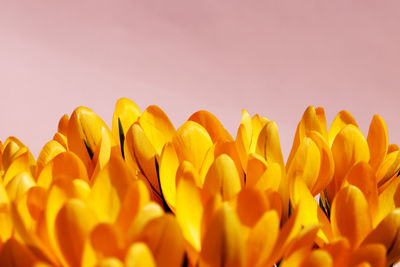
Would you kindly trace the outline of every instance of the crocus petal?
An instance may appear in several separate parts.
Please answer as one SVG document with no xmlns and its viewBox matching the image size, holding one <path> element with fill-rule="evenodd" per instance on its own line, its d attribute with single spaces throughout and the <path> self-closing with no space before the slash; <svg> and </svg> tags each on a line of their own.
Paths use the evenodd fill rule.
<svg viewBox="0 0 400 267">
<path fill-rule="evenodd" d="M 400 150 L 399 146 L 396 144 L 390 144 L 388 147 L 387 154 L 391 154 L 390 153 L 395 151 Z"/>
<path fill-rule="evenodd" d="M 30 157 L 29 153 L 31 153 L 25 148 L 22 149 L 26 151 L 24 152 L 14 160 L 12 162 L 8 167 L 5 172 L 3 177 L 3 181 L 4 185 L 7 185 L 14 177 L 20 173 L 24 173 L 22 172 L 28 173 L 32 176 L 34 175 L 35 171 L 34 172 L 30 163 Z"/>
<path fill-rule="evenodd" d="M 129 247 L 126 253 L 125 260 L 125 266 L 128 267 L 141 267 L 143 266 L 154 267 L 157 265 L 156 264 L 150 250 L 146 244 L 142 242 L 136 242 Z"/>
<path fill-rule="evenodd" d="M 38 260 L 30 250 L 25 246 L 13 238 L 11 238 L 3 245 L 1 250 L 0 257 L 0 265 L 3 266 L 28 267 L 33 266 Z"/>
<path fill-rule="evenodd" d="M 198 173 L 195 168 L 193 164 L 187 161 L 182 161 L 184 162 L 181 162 L 176 173 L 176 186 L 178 186 L 180 180 L 183 179 L 187 181 L 189 181 L 198 187 L 202 186 Z"/>
<path fill-rule="evenodd" d="M 315 131 L 312 131 L 308 133 L 309 136 L 317 146 L 320 152 L 320 167 L 318 177 L 316 181 L 310 190 L 313 196 L 317 195 L 319 193 L 328 186 L 328 184 L 332 181 L 334 173 L 334 161 L 332 153 L 326 140 L 321 134 Z"/>
<path fill-rule="evenodd" d="M 197 170 L 200 170 L 202 164 L 206 153 L 211 146 L 213 145 L 212 140 L 205 128 L 199 124 L 193 121 L 187 121 L 177 130 L 177 134 L 173 139 L 173 143 L 177 152 L 180 161 L 186 160 L 191 162 L 195 166 Z"/>
<path fill-rule="evenodd" d="M 356 266 L 359 264 L 363 263 L 367 263 L 371 266 L 378 267 L 385 267 L 386 263 L 386 250 L 384 246 L 380 244 L 368 244 L 363 246 L 362 246 L 355 251 L 351 254 L 349 262 L 349 266 Z"/>
<path fill-rule="evenodd" d="M 311 253 L 306 260 L 302 262 L 301 266 L 308 267 L 328 267 L 333 266 L 333 262 L 332 258 L 329 253 L 323 250 L 318 249 L 311 252 Z"/>
<path fill-rule="evenodd" d="M 293 254 L 300 250 L 305 250 L 305 251 L 309 250 L 313 247 L 316 236 L 319 229 L 319 225 L 313 224 L 315 225 L 311 225 L 307 226 L 300 231 L 297 236 L 292 239 L 288 246 L 285 250 L 284 258 L 289 257 Z"/>
<path fill-rule="evenodd" d="M 278 127 L 274 121 L 269 121 L 262 129 L 258 137 L 256 148 L 256 153 L 260 155 L 268 162 L 277 163 L 284 169 L 284 162 L 280 144 L 278 132 Z"/>
<path fill-rule="evenodd" d="M 127 243 L 130 243 L 135 240 L 138 239 L 144 228 L 149 222 L 156 218 L 158 218 L 164 215 L 164 213 L 163 209 L 159 205 L 154 202 L 150 202 L 141 209 L 130 226 L 129 230 L 127 231 L 126 238 L 125 238 Z"/>
<path fill-rule="evenodd" d="M 193 247 L 196 251 L 200 251 L 201 247 L 201 227 L 203 211 L 203 206 L 201 200 L 201 195 L 198 189 L 193 181 L 183 178 L 178 181 L 176 200 L 176 217 L 181 227 L 183 234 L 185 238 Z"/>
<path fill-rule="evenodd" d="M 115 142 L 111 132 L 107 126 L 102 119 L 89 109 L 84 107 L 77 107 L 72 114 L 69 123 L 67 136 L 68 142 L 68 146 L 70 150 L 78 155 L 87 167 L 89 167 L 91 160 L 91 153 L 94 151 L 101 140 L 103 130 L 109 135 L 112 142 L 111 146 L 115 146 Z"/>
<path fill-rule="evenodd" d="M 54 134 L 53 139 L 55 141 L 62 145 L 67 151 L 68 149 L 68 141 L 66 135 L 64 135 L 60 133 L 59 134 L 58 132 Z"/>
<path fill-rule="evenodd" d="M 191 116 L 188 120 L 196 122 L 203 126 L 207 131 L 212 139 L 214 143 L 218 141 L 233 141 L 232 137 L 229 133 L 223 126 L 221 123 L 214 115 L 207 111 L 203 110 L 201 110 L 191 115 Z"/>
<path fill-rule="evenodd" d="M 171 141 L 173 136 L 174 136 L 176 131 L 174 127 L 166 114 L 157 106 L 149 106 L 142 114 L 139 119 L 139 123 L 141 127 L 146 135 L 148 139 L 155 149 L 158 155 L 161 153 L 163 147 L 166 143 Z"/>
<path fill-rule="evenodd" d="M 64 114 L 60 119 L 58 125 L 58 132 L 66 136 L 68 131 L 69 119 L 69 118 L 68 114 Z"/>
<path fill-rule="evenodd" d="M 107 257 L 118 256 L 122 255 L 122 251 L 123 243 L 122 238 L 120 234 L 114 225 L 106 223 L 101 223 L 96 225 L 93 229 L 90 234 L 90 239 L 91 245 L 97 254 L 99 258 Z"/>
<path fill-rule="evenodd" d="M 329 201 L 332 201 L 334 195 L 340 188 L 347 173 L 353 165 L 359 162 L 363 161 L 368 162 L 370 158 L 368 144 L 365 139 L 361 132 L 357 127 L 352 124 L 348 124 L 337 134 L 331 148 L 335 164 L 335 172 L 334 177 L 332 181 L 327 190 L 327 194 Z"/>
<path fill-rule="evenodd" d="M 171 143 L 167 143 L 164 147 L 160 157 L 160 166 L 159 170 L 160 180 L 160 184 L 165 200 L 171 209 L 173 210 L 175 209 L 176 189 L 176 175 L 179 165 L 179 160 L 174 145 Z"/>
<path fill-rule="evenodd" d="M 261 260 L 268 261 L 278 238 L 279 230 L 279 226 L 280 220 L 276 211 L 272 210 L 264 213 L 262 216 L 250 231 L 249 235 L 246 242 L 246 266 L 258 266 L 262 264 Z"/>
<path fill-rule="evenodd" d="M 304 181 L 309 189 L 313 188 L 317 180 L 319 174 L 321 158 L 319 148 L 311 138 L 306 137 L 300 144 L 296 153 L 288 169 L 288 178 L 290 181 L 294 177 L 301 177 Z"/>
<path fill-rule="evenodd" d="M 9 182 L 5 188 L 9 197 L 10 201 L 15 201 L 17 202 L 29 189 L 35 185 L 35 183 L 31 175 L 28 173 L 23 172 L 17 175 Z"/>
<path fill-rule="evenodd" d="M 37 184 L 45 188 L 49 187 L 53 181 L 64 178 L 71 179 L 81 179 L 87 182 L 89 181 L 88 176 L 87 170 L 81 159 L 74 153 L 70 152 L 64 152 L 59 154 L 44 167 L 39 174 L 37 178 Z"/>
<path fill-rule="evenodd" d="M 244 170 L 246 171 L 247 169 L 246 165 L 247 163 L 247 157 L 252 139 L 252 125 L 251 118 L 247 111 L 243 109 L 242 114 L 242 119 L 238 129 L 236 137 L 235 142 L 241 162 Z"/>
<path fill-rule="evenodd" d="M 351 168 L 347 175 L 345 179 L 348 183 L 357 187 L 362 191 L 368 203 L 370 208 L 373 221 L 375 226 L 378 218 L 378 206 L 379 208 L 378 192 L 376 184 L 376 177 L 372 168 L 371 165 L 365 162 L 359 162 Z"/>
<path fill-rule="evenodd" d="M 400 151 L 395 151 L 389 154 L 388 154 L 380 166 L 376 173 L 377 177 L 378 185 L 381 186 L 391 178 L 393 177 L 399 172 L 400 168 Z"/>
<path fill-rule="evenodd" d="M 218 266 L 244 266 L 245 262 L 244 240 L 243 239 L 239 221 L 234 212 L 227 204 L 223 204 L 220 210 L 214 216 L 206 232 L 202 247 L 200 262 L 200 266 L 211 266 L 209 267 Z"/>
<path fill-rule="evenodd" d="M 400 179 L 394 179 L 379 195 L 379 214 L 377 219 L 378 223 L 380 221 L 393 210 L 400 207 Z"/>
<path fill-rule="evenodd" d="M 261 117 L 257 114 L 251 118 L 252 134 L 251 141 L 249 142 L 250 146 L 249 149 L 249 153 L 255 153 L 257 145 L 257 140 L 260 133 L 262 129 L 267 123 L 269 121 L 267 118 L 263 117 L 259 118 Z"/>
<path fill-rule="evenodd" d="M 27 193 L 27 207 L 33 219 L 38 220 L 42 214 L 45 208 L 46 200 L 47 196 L 47 192 L 45 188 L 37 186 L 33 186 L 35 187 L 31 187 Z"/>
<path fill-rule="evenodd" d="M 36 163 L 35 159 L 32 154 L 26 146 L 19 140 L 15 137 L 8 137 L 5 142 L 3 146 L 4 146 L 4 148 L 2 152 L 2 159 L 3 167 L 4 171 L 7 171 L 11 164 L 19 158 L 23 156 L 27 156 L 28 162 L 27 167 L 31 168 L 32 170 L 31 169 L 32 174 L 35 174 L 34 170 Z"/>
<path fill-rule="evenodd" d="M 222 154 L 225 154 L 229 156 L 234 162 L 238 171 L 238 172 L 242 186 L 244 186 L 244 175 L 245 175 L 237 148 L 234 142 L 228 141 L 230 142 L 217 142 L 215 145 L 214 156 L 215 158 Z M 203 163 L 204 165 L 204 160 Z"/>
<path fill-rule="evenodd" d="M 141 114 L 139 107 L 132 101 L 126 98 L 121 98 L 116 102 L 112 120 L 112 132 L 115 138 L 122 147 L 123 145 L 120 141 L 120 135 L 125 136 L 128 130 L 132 124 L 136 122 Z M 120 125 L 122 128 L 122 134 L 120 131 Z"/>
<path fill-rule="evenodd" d="M 121 206 L 132 182 L 133 177 L 126 166 L 123 160 L 117 157 L 113 157 L 108 165 L 94 177 L 91 191 L 88 202 L 100 221 L 105 222 L 115 222 L 120 211 Z"/>
<path fill-rule="evenodd" d="M 241 187 L 241 183 L 239 175 L 235 164 L 231 158 L 227 154 L 223 154 L 216 158 L 213 164 L 210 168 L 208 172 L 204 182 L 203 189 L 211 195 L 220 193 L 224 200 L 230 200 L 240 191 Z"/>
<path fill-rule="evenodd" d="M 276 163 L 271 163 L 273 164 L 268 164 L 267 168 L 255 184 L 255 188 L 257 188 L 264 191 L 269 190 L 275 191 L 280 193 L 283 199 L 284 197 L 285 199 L 285 204 L 287 201 L 286 197 L 288 198 L 287 193 L 286 195 L 287 189 L 287 187 L 284 193 L 281 191 L 282 187 L 281 172 L 282 170 L 280 166 Z M 286 185 L 286 180 L 285 183 Z"/>
<path fill-rule="evenodd" d="M 396 262 L 400 259 L 400 209 L 395 209 L 388 214 L 379 224 L 375 229 L 371 231 L 365 239 L 362 245 L 371 244 L 381 244 L 384 246 L 387 257 L 387 266 Z"/>
<path fill-rule="evenodd" d="M 261 156 L 257 154 L 250 154 L 248 160 L 247 167 L 248 165 L 248 170 L 246 176 L 246 187 L 254 187 L 267 169 L 267 164 L 264 158 Z"/>
<path fill-rule="evenodd" d="M 83 200 L 87 198 L 86 193 L 83 193 L 84 189 L 83 184 L 86 182 L 79 183 L 75 183 L 76 180 L 72 181 L 68 179 L 59 179 L 49 188 L 45 211 L 45 222 L 47 227 L 46 231 L 43 235 L 47 237 L 52 248 L 59 259 L 65 263 L 60 250 L 58 246 L 56 236 L 55 225 L 56 217 L 60 210 L 68 199 L 75 198 Z M 90 193 L 90 187 L 86 184 L 89 191 Z"/>
<path fill-rule="evenodd" d="M 383 161 L 387 153 L 388 147 L 388 134 L 386 125 L 383 119 L 378 115 L 374 115 L 370 125 L 367 140 L 371 157 L 370 158 L 370 164 L 375 172 Z"/>
<path fill-rule="evenodd" d="M 322 129 L 325 125 L 324 124 L 321 128 L 320 122 L 321 116 L 317 116 L 316 110 L 313 106 L 309 106 L 304 113 L 297 127 L 293 143 L 292 148 L 287 161 L 287 167 L 291 165 L 291 163 L 297 152 L 299 146 L 309 131 L 314 131 L 318 132 L 323 135 L 324 134 Z"/>
<path fill-rule="evenodd" d="M 347 111 L 343 110 L 344 111 L 339 112 L 335 118 L 334 119 L 329 129 L 328 135 L 329 137 L 329 143 L 331 147 L 333 143 L 333 142 L 336 137 L 337 134 L 346 126 L 350 124 L 356 126 L 354 127 L 358 127 L 357 123 L 351 114 Z"/>
<path fill-rule="evenodd" d="M 289 188 L 291 203 L 294 209 L 298 209 L 299 217 L 299 221 L 300 225 L 304 226 L 308 226 L 314 224 L 320 225 L 321 229 L 318 233 L 319 240 L 315 240 L 319 243 L 326 242 L 332 238 L 332 234 L 330 224 L 328 219 L 324 213 L 320 208 L 303 180 L 299 177 L 295 177 L 294 179 L 289 181 L 290 188 Z"/>
<path fill-rule="evenodd" d="M 262 191 L 252 188 L 245 188 L 240 191 L 237 197 L 236 202 L 236 212 L 242 224 L 249 227 L 253 227 L 262 216 L 270 207 L 267 196 Z"/>
<path fill-rule="evenodd" d="M 80 266 L 82 258 L 82 253 L 84 246 L 84 244 L 91 230 L 96 222 L 95 216 L 85 203 L 77 199 L 71 199 L 66 202 L 57 215 L 55 223 L 55 231 L 59 247 L 66 261 L 72 266 Z"/>
<path fill-rule="evenodd" d="M 52 141 L 47 142 L 43 148 L 42 149 L 37 160 L 37 172 L 39 173 L 43 167 L 55 157 L 59 154 L 66 151 L 65 147 L 57 141 L 51 140 Z"/>
<path fill-rule="evenodd" d="M 121 203 L 120 210 L 118 216 L 116 220 L 116 224 L 120 231 L 124 232 L 128 231 L 129 227 L 131 226 L 132 222 L 136 217 L 137 215 L 143 208 L 146 205 L 150 202 L 150 196 L 149 191 L 144 181 L 138 180 L 133 180 L 128 186 L 125 195 L 121 199 Z"/>
<path fill-rule="evenodd" d="M 362 241 L 370 231 L 372 227 L 372 221 L 367 201 L 361 190 L 354 186 L 350 185 L 351 186 L 345 187 L 338 192 L 332 204 L 331 216 L 331 220 L 333 232 L 336 236 L 341 235 L 347 237 L 349 240 L 351 247 L 355 248 L 359 246 Z"/>
<path fill-rule="evenodd" d="M 329 243 L 323 246 L 323 249 L 328 252 L 331 256 L 332 260 L 334 258 L 333 267 L 340 267 L 347 266 L 348 264 L 349 258 L 351 254 L 351 250 L 349 242 L 347 238 L 343 237 L 338 237 L 333 240 Z"/>
<path fill-rule="evenodd" d="M 128 162 L 137 162 L 139 168 L 144 175 L 154 191 L 161 196 L 160 188 L 158 178 L 156 163 L 157 157 L 157 153 L 150 141 L 146 136 L 144 130 L 136 123 L 131 126 L 126 135 L 126 139 L 125 143 L 127 148 L 125 151 L 126 158 L 130 157 L 131 161 Z"/>
<path fill-rule="evenodd" d="M 92 165 L 90 167 L 94 169 L 92 175 L 96 174 L 108 164 L 112 152 L 111 141 L 110 136 L 103 131 L 101 140 L 97 147 L 95 148 L 92 160 Z"/>
<path fill-rule="evenodd" d="M 122 262 L 117 258 L 113 257 L 109 257 L 107 258 L 102 259 L 94 266 L 97 267 L 122 267 L 124 266 Z"/>
<path fill-rule="evenodd" d="M 140 240 L 144 242 L 148 245 L 154 256 L 155 261 L 157 266 L 181 266 L 184 259 L 184 239 L 179 225 L 176 220 L 171 214 L 166 214 L 149 222 L 143 230 Z"/>
</svg>

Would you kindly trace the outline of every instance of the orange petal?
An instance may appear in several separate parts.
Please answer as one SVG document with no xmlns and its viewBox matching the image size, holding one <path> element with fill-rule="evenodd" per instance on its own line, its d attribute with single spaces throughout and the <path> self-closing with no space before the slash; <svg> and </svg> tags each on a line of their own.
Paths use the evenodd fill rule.
<svg viewBox="0 0 400 267">
<path fill-rule="evenodd" d="M 370 231 L 372 228 L 372 221 L 367 201 L 361 190 L 354 186 L 351 185 L 340 190 L 333 201 L 331 213 L 331 220 L 333 232 L 337 236 L 341 235 L 347 237 L 352 248 L 357 248 L 362 241 Z"/>
<path fill-rule="evenodd" d="M 319 174 L 321 158 L 319 148 L 311 138 L 306 137 L 302 141 L 298 148 L 294 157 L 288 169 L 288 180 L 290 180 L 294 177 L 301 177 L 305 182 L 308 188 L 311 190 L 316 182 Z"/>
<path fill-rule="evenodd" d="M 106 223 L 101 223 L 96 225 L 93 229 L 90 234 L 90 241 L 93 248 L 97 254 L 99 258 L 117 256 L 122 256 L 122 250 L 123 244 L 122 238 L 114 225 Z"/>
<path fill-rule="evenodd" d="M 0 257 L 0 266 L 6 266 L 25 267 L 34 266 L 35 262 L 38 262 L 38 260 L 30 250 L 25 246 L 13 238 L 11 238 L 3 245 L 1 250 Z"/>
<path fill-rule="evenodd" d="M 139 168 L 144 175 L 154 191 L 159 195 L 161 195 L 158 177 L 156 164 L 157 156 L 157 152 L 153 146 L 150 141 L 146 136 L 144 130 L 136 123 L 131 126 L 126 135 L 126 139 L 125 144 L 127 149 L 125 151 L 125 158 L 131 157 L 131 162 L 137 162 Z"/>
<path fill-rule="evenodd" d="M 362 246 L 369 244 L 381 244 L 384 246 L 387 257 L 387 266 L 396 262 L 400 259 L 400 209 L 395 209 L 388 214 L 379 224 L 375 229 L 370 232 L 363 242 Z"/>
<path fill-rule="evenodd" d="M 171 209 L 173 210 L 175 209 L 176 189 L 176 175 L 179 165 L 179 160 L 175 148 L 172 143 L 167 143 L 164 147 L 160 157 L 160 166 L 159 171 L 160 179 L 160 183 L 164 198 Z"/>
<path fill-rule="evenodd" d="M 212 139 L 214 143 L 218 141 L 233 141 L 232 137 L 229 133 L 223 126 L 221 123 L 214 115 L 207 111 L 203 110 L 201 110 L 191 115 L 191 116 L 188 120 L 196 122 L 203 126 L 207 131 Z"/>
<path fill-rule="evenodd" d="M 65 136 L 67 135 L 69 122 L 69 116 L 66 114 L 64 114 L 60 119 L 58 125 L 58 132 L 64 135 Z"/>
<path fill-rule="evenodd" d="M 139 108 L 134 102 L 129 99 L 125 98 L 121 98 L 116 102 L 112 120 L 112 132 L 115 138 L 122 147 L 124 145 L 120 143 L 120 135 L 122 134 L 124 137 L 132 124 L 136 122 L 141 114 L 141 112 Z M 120 133 L 120 124 L 122 128 L 122 133 Z"/>
<path fill-rule="evenodd" d="M 166 214 L 149 222 L 143 230 L 141 236 L 140 240 L 144 241 L 148 245 L 154 256 L 155 261 L 157 266 L 181 266 L 184 259 L 184 239 L 179 225 L 174 217 L 170 214 Z"/>
<path fill-rule="evenodd" d="M 386 125 L 383 119 L 379 115 L 374 115 L 370 125 L 367 140 L 371 157 L 369 161 L 374 171 L 376 171 L 385 158 L 388 148 L 388 134 Z"/>
<path fill-rule="evenodd" d="M 234 162 L 238 171 L 242 185 L 243 187 L 244 185 L 244 172 L 238 151 L 234 142 L 216 142 L 215 147 L 214 156 L 215 158 L 222 154 L 227 154 Z M 203 163 L 204 165 L 204 160 Z"/>
<path fill-rule="evenodd" d="M 201 196 L 199 191 L 193 181 L 185 179 L 181 179 L 178 183 L 177 189 L 176 202 L 176 219 L 180 224 L 183 234 L 185 238 L 193 247 L 196 251 L 200 251 L 201 247 L 201 229 L 203 210 L 203 206 L 201 200 Z"/>
<path fill-rule="evenodd" d="M 316 110 L 313 106 L 309 106 L 305 111 L 297 127 L 293 143 L 292 148 L 287 161 L 287 167 L 290 166 L 293 159 L 299 146 L 309 131 L 316 131 L 322 134 L 323 134 L 320 123 L 321 115 L 317 116 Z"/>
<path fill-rule="evenodd" d="M 156 218 L 158 218 L 164 215 L 164 210 L 157 203 L 153 202 L 150 202 L 144 206 L 138 213 L 134 220 L 131 224 L 125 238 L 126 242 L 126 243 L 130 243 L 139 238 L 145 226 L 151 221 Z"/>
<path fill-rule="evenodd" d="M 76 199 L 72 199 L 67 201 L 58 214 L 55 223 L 55 231 L 59 247 L 66 261 L 73 266 L 80 266 L 82 258 L 82 253 L 84 246 L 84 244 L 88 236 L 96 221 L 95 216 L 85 203 Z"/>
<path fill-rule="evenodd" d="M 380 221 L 393 210 L 400 207 L 400 179 L 394 179 L 390 184 L 390 185 L 383 190 L 379 195 L 379 214 L 377 219 L 378 223 Z"/>
<path fill-rule="evenodd" d="M 239 221 L 234 212 L 226 203 L 221 208 L 215 215 L 210 223 L 205 235 L 200 258 L 200 266 L 244 266 L 245 262 L 244 240 L 243 240 L 241 228 Z"/>
<path fill-rule="evenodd" d="M 386 250 L 384 246 L 380 244 L 367 244 L 369 245 L 364 245 L 359 248 L 351 254 L 349 262 L 349 266 L 357 266 L 358 264 L 367 263 L 371 266 L 378 267 L 385 267 L 386 263 Z"/>
<path fill-rule="evenodd" d="M 180 161 L 186 160 L 191 162 L 195 166 L 197 170 L 200 170 L 202 164 L 206 153 L 213 144 L 211 138 L 206 130 L 199 124 L 195 122 L 191 121 L 187 121 L 178 129 L 177 134 L 173 139 L 173 143 L 177 152 Z"/>
<path fill-rule="evenodd" d="M 239 175 L 235 164 L 231 158 L 227 154 L 222 154 L 216 158 L 213 164 L 210 168 L 208 172 L 204 182 L 203 189 L 211 195 L 220 193 L 224 200 L 229 200 L 233 198 L 241 189 L 241 183 Z"/>
<path fill-rule="evenodd" d="M 376 174 L 378 183 L 378 186 L 381 186 L 391 178 L 395 176 L 399 172 L 400 168 L 400 151 L 396 151 L 387 155 L 383 162 L 382 163 L 379 167 Z"/>
<path fill-rule="evenodd" d="M 262 216 L 270 207 L 267 197 L 264 193 L 258 190 L 251 188 L 245 188 L 239 192 L 236 202 L 236 212 L 242 224 L 249 227 L 253 227 Z"/>
<path fill-rule="evenodd" d="M 246 266 L 256 266 L 256 264 L 260 265 L 262 260 L 269 260 L 271 254 L 278 238 L 279 230 L 279 226 L 280 220 L 277 213 L 273 210 L 264 213 L 262 216 L 250 231 L 249 236 L 246 242 L 246 259 L 247 263 Z"/>
<path fill-rule="evenodd" d="M 149 106 L 142 114 L 139 119 L 139 124 L 143 130 L 146 136 L 152 145 L 155 149 L 158 155 L 160 154 L 164 145 L 168 142 L 172 141 L 172 137 L 174 136 L 176 131 L 174 127 L 166 114 L 157 106 Z"/>
<path fill-rule="evenodd" d="M 37 160 L 37 166 L 38 164 L 37 172 L 39 173 L 43 167 L 55 157 L 59 154 L 66 151 L 65 147 L 57 141 L 52 140 L 48 142 L 47 142 L 43 148 L 42 149 Z"/>
<path fill-rule="evenodd" d="M 331 201 L 334 195 L 340 188 L 345 177 L 347 173 L 353 165 L 359 162 L 363 161 L 368 162 L 370 158 L 368 145 L 364 137 L 361 132 L 355 125 L 349 124 L 342 129 L 336 136 L 331 148 L 335 164 L 335 173 L 332 182 L 327 191 L 329 200 Z"/>
<path fill-rule="evenodd" d="M 113 223 L 116 220 L 121 208 L 123 202 L 127 194 L 133 179 L 132 174 L 130 173 L 123 160 L 117 157 L 113 157 L 108 165 L 93 178 L 93 183 L 88 202 L 100 221 Z"/>
<path fill-rule="evenodd" d="M 351 250 L 350 245 L 347 238 L 343 237 L 340 237 L 323 246 L 323 249 L 328 252 L 331 256 L 332 259 L 334 259 L 333 266 L 336 267 L 341 267 L 346 266 L 348 265 L 349 257 L 351 254 Z"/>
<path fill-rule="evenodd" d="M 259 118 L 261 117 L 257 114 L 251 118 L 252 137 L 249 143 L 250 145 L 249 149 L 249 153 L 255 153 L 257 144 L 257 140 L 260 133 L 262 129 L 266 124 L 269 120 L 267 118 L 263 117 Z"/>
<path fill-rule="evenodd" d="M 130 246 L 126 254 L 125 259 L 125 266 L 128 267 L 139 267 L 143 266 L 154 267 L 156 266 L 156 264 L 150 250 L 146 244 L 142 242 L 136 242 Z"/>
<path fill-rule="evenodd" d="M 333 260 L 329 253 L 323 250 L 319 249 L 317 250 L 313 250 L 306 260 L 302 262 L 301 266 L 306 267 L 328 267 L 333 266 Z"/>
<path fill-rule="evenodd" d="M 335 166 L 334 168 L 334 162 L 332 153 L 326 140 L 322 135 L 315 131 L 309 132 L 309 136 L 317 146 L 320 152 L 320 167 L 318 177 L 311 190 L 312 195 L 315 196 L 327 187 L 333 178 Z"/>
<path fill-rule="evenodd" d="M 350 124 L 356 126 L 354 127 L 358 127 L 357 123 L 351 114 L 347 111 L 343 110 L 344 111 L 339 112 L 333 121 L 329 130 L 328 137 L 329 135 L 329 143 L 331 147 L 333 143 L 333 142 L 336 137 L 337 134 L 346 126 Z"/>
<path fill-rule="evenodd" d="M 303 226 L 307 226 L 315 224 L 320 225 L 321 229 L 318 233 L 319 240 L 315 240 L 319 243 L 326 242 L 332 238 L 332 234 L 330 224 L 328 219 L 324 213 L 320 208 L 314 198 L 311 194 L 305 183 L 302 179 L 297 177 L 293 181 L 289 181 L 290 188 L 289 188 L 291 203 L 294 210 L 298 209 L 299 223 Z"/>
<path fill-rule="evenodd" d="M 395 151 L 400 150 L 398 145 L 396 144 L 390 144 L 388 147 L 387 154 L 391 154 L 390 153 Z"/>
<path fill-rule="evenodd" d="M 379 199 L 378 201 L 378 192 L 376 184 L 376 178 L 374 172 L 372 168 L 368 163 L 364 162 L 359 162 L 351 168 L 347 175 L 345 179 L 348 183 L 357 187 L 362 191 L 368 203 L 371 210 L 371 214 L 375 226 L 378 218 Z"/>
<path fill-rule="evenodd" d="M 278 127 L 274 121 L 269 121 L 262 129 L 258 137 L 256 149 L 256 153 L 260 155 L 268 162 L 274 163 L 278 163 L 283 169 L 285 167 L 279 139 L 278 131 Z"/>
<path fill-rule="evenodd" d="M 89 167 L 91 160 L 91 153 L 95 150 L 97 146 L 100 142 L 102 137 L 102 132 L 105 131 L 109 135 L 112 140 L 112 146 L 114 146 L 115 142 L 109 129 L 102 119 L 89 109 L 85 107 L 77 107 L 72 114 L 69 123 L 67 136 L 68 142 L 68 146 L 70 150 L 78 155 L 87 167 Z"/>
</svg>

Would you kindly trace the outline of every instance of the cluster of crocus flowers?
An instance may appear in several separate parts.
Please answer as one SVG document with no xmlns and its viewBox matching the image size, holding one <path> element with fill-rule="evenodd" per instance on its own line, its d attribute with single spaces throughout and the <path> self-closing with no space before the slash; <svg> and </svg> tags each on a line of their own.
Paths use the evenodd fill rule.
<svg viewBox="0 0 400 267">
<path fill-rule="evenodd" d="M 54 139 L 45 144 L 36 161 L 25 145 L 12 136 L 0 144 L 0 266 L 249 266 L 333 266 L 337 267 L 370 266 L 382 267 L 394 265 L 400 258 L 400 153 L 398 145 L 389 145 L 386 124 L 377 114 L 372 119 L 367 138 L 361 133 L 354 118 L 346 111 L 339 112 L 328 130 L 323 108 L 308 107 L 298 125 L 290 155 L 285 163 L 282 153 L 276 123 L 258 115 L 252 117 L 244 110 L 235 139 L 231 136 L 215 116 L 206 111 L 198 111 L 176 130 L 165 113 L 158 106 L 150 106 L 142 113 L 133 101 L 123 98 L 116 103 L 111 130 L 90 108 L 78 107 L 70 116 L 65 115 L 61 118 Z"/>
</svg>

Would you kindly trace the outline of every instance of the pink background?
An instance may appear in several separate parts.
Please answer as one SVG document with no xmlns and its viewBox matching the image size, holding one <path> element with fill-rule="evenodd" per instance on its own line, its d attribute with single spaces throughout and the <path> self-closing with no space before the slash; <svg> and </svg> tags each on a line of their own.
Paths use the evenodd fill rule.
<svg viewBox="0 0 400 267">
<path fill-rule="evenodd" d="M 251 114 L 258 113 L 278 122 L 284 153 L 288 154 L 297 123 L 308 105 L 322 106 L 326 109 L 329 124 L 339 110 L 347 109 L 355 116 L 365 134 L 373 114 L 378 113 L 387 121 L 390 143 L 400 143 L 400 121 L 399 117 L 400 83 L 400 2 L 371 0 L 339 1 L 318 0 L 300 1 L 217 1 L 213 0 L 195 1 L 174 0 L 116 1 L 85 0 L 79 1 L 32 1 L 0 0 L 0 139 L 4 141 L 8 135 L 16 135 L 38 155 L 40 148 L 54 135 L 59 118 L 65 113 L 69 114 L 79 105 L 87 106 L 96 112 L 110 125 L 115 102 L 119 97 L 129 97 L 143 109 L 150 104 L 157 104 L 165 110 L 175 125 L 179 126 L 194 112 L 200 109 L 207 109 L 216 115 L 234 136 L 241 117 L 241 109 L 246 108 Z"/>
</svg>

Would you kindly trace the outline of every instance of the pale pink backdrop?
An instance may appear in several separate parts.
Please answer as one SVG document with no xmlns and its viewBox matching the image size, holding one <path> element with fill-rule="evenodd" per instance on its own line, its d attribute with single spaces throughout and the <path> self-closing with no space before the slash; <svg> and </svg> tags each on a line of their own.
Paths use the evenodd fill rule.
<svg viewBox="0 0 400 267">
<path fill-rule="evenodd" d="M 165 110 L 175 125 L 179 126 L 196 110 L 207 109 L 216 115 L 235 137 L 243 107 L 252 114 L 259 113 L 278 122 L 284 154 L 288 154 L 297 123 L 307 105 L 323 106 L 327 112 L 329 123 L 338 111 L 347 108 L 355 117 L 366 135 L 372 115 L 378 113 L 387 121 L 390 143 L 400 143 L 400 1 L 357 0 L 353 1 L 331 1 L 325 0 L 293 1 L 217 1 L 213 0 L 193 1 L 176 0 L 114 1 L 85 0 L 77 1 L 38 0 L 34 1 L 0 0 L 0 139 L 4 141 L 8 135 L 16 135 L 38 155 L 40 149 L 55 133 L 59 117 L 80 105 L 89 106 L 110 124 L 115 101 L 121 97 L 127 97 L 135 101 L 142 109 L 151 104 L 157 104 Z"/>
</svg>

